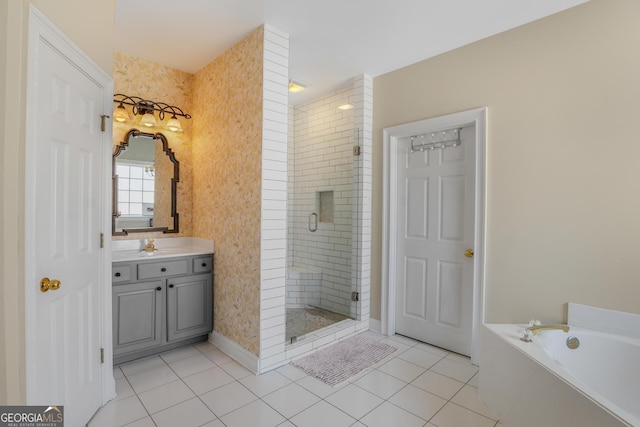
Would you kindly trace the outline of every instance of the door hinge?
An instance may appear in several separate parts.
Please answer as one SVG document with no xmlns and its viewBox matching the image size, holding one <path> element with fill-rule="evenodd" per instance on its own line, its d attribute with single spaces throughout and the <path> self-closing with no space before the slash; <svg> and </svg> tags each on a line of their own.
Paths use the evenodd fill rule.
<svg viewBox="0 0 640 427">
<path fill-rule="evenodd" d="M 104 115 L 99 116 L 101 117 L 101 131 L 104 132 L 106 131 L 106 119 L 111 117 L 107 115 L 102 114 Z"/>
<path fill-rule="evenodd" d="M 104 348 L 101 348 L 100 351 L 100 360 L 103 365 L 104 363 Z"/>
<path fill-rule="evenodd" d="M 100 233 L 100 248 L 104 248 L 104 233 Z"/>
<path fill-rule="evenodd" d="M 353 155 L 355 156 L 359 156 L 361 153 L 361 147 L 359 146 L 354 146 L 353 149 Z"/>
</svg>

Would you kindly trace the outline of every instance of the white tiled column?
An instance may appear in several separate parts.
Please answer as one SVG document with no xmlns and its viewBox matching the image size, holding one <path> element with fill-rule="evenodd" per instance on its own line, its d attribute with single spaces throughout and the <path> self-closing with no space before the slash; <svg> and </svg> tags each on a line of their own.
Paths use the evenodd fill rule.
<svg viewBox="0 0 640 427">
<path fill-rule="evenodd" d="M 288 129 L 288 96 L 289 36 L 266 24 L 264 31 L 263 117 L 262 164 L 261 237 L 260 348 L 258 372 L 263 372 L 271 366 L 277 365 L 284 360 L 285 332 L 286 317 L 285 308 L 285 292 L 287 221 L 287 151 Z"/>
</svg>

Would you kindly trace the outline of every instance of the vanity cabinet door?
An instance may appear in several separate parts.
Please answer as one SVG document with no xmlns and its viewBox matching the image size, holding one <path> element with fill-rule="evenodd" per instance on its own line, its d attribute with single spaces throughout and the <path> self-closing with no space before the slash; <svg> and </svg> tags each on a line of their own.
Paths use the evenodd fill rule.
<svg viewBox="0 0 640 427">
<path fill-rule="evenodd" d="M 112 287 L 113 307 L 113 339 L 114 345 L 113 352 L 115 356 L 133 351 L 151 348 L 162 344 L 162 327 L 165 281 L 161 280 L 124 285 L 116 285 Z"/>
<path fill-rule="evenodd" d="M 168 341 L 202 335 L 208 333 L 212 330 L 213 304 L 213 283 L 211 274 L 196 275 L 171 279 L 167 280 L 167 321 Z"/>
</svg>

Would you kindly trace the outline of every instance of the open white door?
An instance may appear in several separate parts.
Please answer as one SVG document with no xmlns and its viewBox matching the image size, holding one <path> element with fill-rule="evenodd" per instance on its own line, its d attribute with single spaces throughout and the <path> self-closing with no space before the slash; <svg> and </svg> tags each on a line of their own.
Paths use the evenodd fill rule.
<svg viewBox="0 0 640 427">
<path fill-rule="evenodd" d="M 29 109 L 27 128 L 28 136 L 26 160 L 26 287 L 27 403 L 31 405 L 65 405 L 65 426 L 84 426 L 103 402 L 103 373 L 101 357 L 104 335 L 103 299 L 105 283 L 105 266 L 101 235 L 104 231 L 105 203 L 105 143 L 110 148 L 110 133 L 101 130 L 101 118 L 108 98 L 112 95 L 106 88 L 108 77 L 76 59 L 79 52 L 40 15 L 32 9 L 30 24 L 28 99 Z"/>
</svg>

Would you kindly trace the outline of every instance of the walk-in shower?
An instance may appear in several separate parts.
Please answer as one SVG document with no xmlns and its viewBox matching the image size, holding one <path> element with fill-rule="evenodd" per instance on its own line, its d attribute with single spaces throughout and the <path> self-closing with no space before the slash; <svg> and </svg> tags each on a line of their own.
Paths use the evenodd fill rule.
<svg viewBox="0 0 640 427">
<path fill-rule="evenodd" d="M 360 134 L 354 123 L 353 97 L 352 89 L 345 89 L 331 94 L 312 102 L 290 108 L 288 184 L 287 257 L 286 311 L 287 316 L 286 337 L 287 342 L 295 342 L 309 333 L 344 320 L 356 318 L 359 299 L 356 283 L 359 270 L 355 267 L 359 241 L 357 237 L 361 206 L 360 180 L 361 172 L 359 146 Z"/>
</svg>

